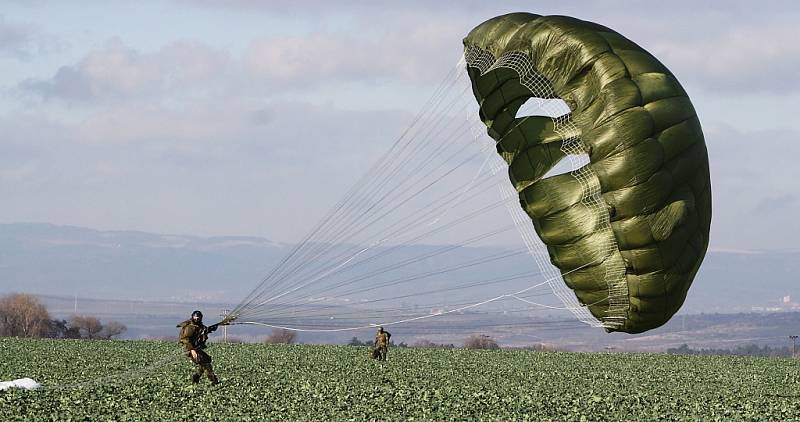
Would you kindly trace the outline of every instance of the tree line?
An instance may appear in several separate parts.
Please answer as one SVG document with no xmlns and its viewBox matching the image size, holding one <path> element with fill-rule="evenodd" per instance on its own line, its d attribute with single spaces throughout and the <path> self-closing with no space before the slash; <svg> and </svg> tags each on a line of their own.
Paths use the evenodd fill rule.
<svg viewBox="0 0 800 422">
<path fill-rule="evenodd" d="M 676 348 L 667 348 L 667 354 L 700 355 L 744 356 L 775 357 L 792 357 L 792 347 L 770 347 L 769 345 L 759 346 L 755 344 L 740 345 L 732 349 L 708 348 L 692 349 L 686 343 Z"/>
<path fill-rule="evenodd" d="M 97 318 L 92 316 L 74 315 L 66 319 L 53 319 L 44 305 L 34 295 L 15 293 L 0 297 L 0 336 L 21 337 L 85 339 L 111 339 L 126 332 L 127 328 L 124 324 L 114 321 L 103 323 Z"/>
</svg>

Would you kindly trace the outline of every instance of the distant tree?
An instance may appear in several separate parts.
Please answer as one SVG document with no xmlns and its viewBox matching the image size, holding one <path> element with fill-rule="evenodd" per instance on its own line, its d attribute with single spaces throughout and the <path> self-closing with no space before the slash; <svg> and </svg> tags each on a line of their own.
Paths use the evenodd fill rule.
<svg viewBox="0 0 800 422">
<path fill-rule="evenodd" d="M 501 348 L 494 339 L 489 336 L 485 335 L 473 335 L 464 340 L 464 347 L 468 349 L 475 349 L 496 350 Z"/>
<path fill-rule="evenodd" d="M 116 321 L 110 321 L 104 325 L 99 334 L 99 337 L 105 339 L 111 339 L 120 335 L 127 331 L 127 327 L 123 324 Z"/>
<path fill-rule="evenodd" d="M 70 327 L 75 328 L 80 331 L 81 338 L 93 339 L 100 338 L 100 334 L 103 329 L 103 325 L 98 318 L 90 316 L 73 315 L 70 319 L 69 323 Z"/>
<path fill-rule="evenodd" d="M 787 347 L 777 347 L 773 348 L 768 345 L 760 346 L 753 344 L 740 345 L 733 349 L 716 349 L 712 348 L 694 349 L 690 348 L 686 343 L 676 348 L 668 348 L 667 353 L 672 354 L 695 355 L 711 355 L 734 356 L 750 356 L 773 357 L 791 357 L 791 348 Z"/>
<path fill-rule="evenodd" d="M 44 337 L 48 335 L 51 330 L 51 322 L 49 314 L 44 305 L 40 303 L 36 297 L 26 294 L 16 293 L 0 297 L 0 336 L 37 337 Z"/>
<path fill-rule="evenodd" d="M 535 343 L 530 345 L 522 347 L 521 350 L 541 352 L 550 352 L 559 350 L 553 345 L 544 343 Z"/>
<path fill-rule="evenodd" d="M 67 321 L 62 319 L 60 320 L 54 319 L 49 321 L 49 328 L 48 333 L 46 337 L 53 338 L 59 338 L 76 339 L 80 338 L 80 333 L 79 329 L 75 327 L 71 327 Z"/>
<path fill-rule="evenodd" d="M 426 339 L 422 339 L 413 343 L 410 347 L 419 348 L 430 348 L 451 349 L 456 347 L 452 344 L 439 344 Z"/>
<path fill-rule="evenodd" d="M 295 343 L 297 336 L 297 332 L 285 329 L 273 329 L 272 333 L 264 340 L 264 343 L 269 344 L 291 344 Z"/>
<path fill-rule="evenodd" d="M 357 337 L 353 337 L 347 344 L 349 346 L 371 346 L 372 344 L 371 342 L 359 340 Z"/>
</svg>

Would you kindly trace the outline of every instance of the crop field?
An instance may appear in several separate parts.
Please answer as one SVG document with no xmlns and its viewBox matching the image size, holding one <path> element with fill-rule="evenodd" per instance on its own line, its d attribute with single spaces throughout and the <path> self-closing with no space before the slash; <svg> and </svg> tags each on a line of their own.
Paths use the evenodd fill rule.
<svg viewBox="0 0 800 422">
<path fill-rule="evenodd" d="M 227 345 L 215 344 L 208 348 L 223 384 L 211 386 L 206 379 L 198 385 L 190 384 L 191 363 L 180 355 L 177 345 L 165 342 L 37 340 L 0 338 L 0 380 L 31 377 L 44 386 L 36 391 L 14 389 L 0 391 L 0 420 L 15 420 L 447 420 L 479 419 L 484 420 L 800 420 L 800 362 L 787 359 L 685 356 L 650 354 L 607 354 L 517 351 L 483 351 L 393 348 L 386 363 L 369 360 L 365 347 L 293 345 L 287 346 L 245 344 Z"/>
</svg>

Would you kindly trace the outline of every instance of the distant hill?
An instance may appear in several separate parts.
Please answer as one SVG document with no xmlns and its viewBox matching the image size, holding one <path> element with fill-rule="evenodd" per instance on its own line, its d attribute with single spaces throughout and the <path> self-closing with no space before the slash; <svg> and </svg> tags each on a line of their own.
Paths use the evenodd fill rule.
<svg viewBox="0 0 800 422">
<path fill-rule="evenodd" d="M 721 313 L 742 312 L 783 309 L 791 308 L 800 310 L 800 306 L 793 302 L 800 302 L 800 251 L 717 251 L 711 250 L 707 255 L 692 286 L 684 306 L 684 312 L 696 313 L 703 312 L 716 312 Z M 790 303 L 781 303 L 784 296 L 789 296 Z"/>
<path fill-rule="evenodd" d="M 236 303 L 290 250 L 291 246 L 257 237 L 204 237 L 181 235 L 165 235 L 131 231 L 100 231 L 84 228 L 43 224 L 0 224 L 0 292 L 23 291 L 42 294 L 102 298 L 166 300 L 171 301 L 226 301 Z M 791 296 L 791 301 L 800 299 L 800 284 L 797 279 L 800 269 L 800 251 L 710 251 L 694 284 L 682 313 L 717 313 L 748 312 L 754 309 L 790 308 L 793 303 L 780 303 L 783 296 Z M 497 248 L 462 248 L 445 262 L 426 262 L 420 265 L 436 268 L 462 257 L 466 259 L 497 253 Z M 410 257 L 431 246 L 409 246 L 406 252 Z M 486 271 L 485 278 L 490 278 L 493 266 L 476 267 L 475 271 Z M 485 296 L 497 293 L 487 286 Z"/>
<path fill-rule="evenodd" d="M 100 231 L 75 227 L 40 224 L 2 224 L 0 231 L 0 291 L 24 291 L 45 294 L 110 298 L 178 300 L 211 300 L 241 298 L 286 252 L 288 246 L 257 237 L 201 237 L 178 235 L 163 235 L 131 231 Z"/>
</svg>

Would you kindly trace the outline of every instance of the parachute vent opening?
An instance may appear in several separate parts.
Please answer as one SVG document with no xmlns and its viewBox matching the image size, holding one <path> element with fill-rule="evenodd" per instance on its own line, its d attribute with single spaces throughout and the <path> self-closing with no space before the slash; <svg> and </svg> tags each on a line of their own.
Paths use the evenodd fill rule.
<svg viewBox="0 0 800 422">
<path fill-rule="evenodd" d="M 559 98 L 549 98 L 529 97 L 517 111 L 516 116 L 518 118 L 534 116 L 544 116 L 553 118 L 566 117 L 570 112 L 569 106 L 567 105 L 565 101 Z"/>
<path fill-rule="evenodd" d="M 564 100 L 559 98 L 543 98 L 534 96 L 527 99 L 525 103 L 517 110 L 516 119 L 521 119 L 527 117 L 550 117 L 557 124 L 568 125 L 570 118 L 570 108 Z M 573 172 L 590 163 L 589 156 L 584 150 L 581 142 L 573 137 L 569 139 L 565 139 L 561 149 L 569 159 L 562 159 L 546 173 L 542 177 L 542 179 Z"/>
</svg>

